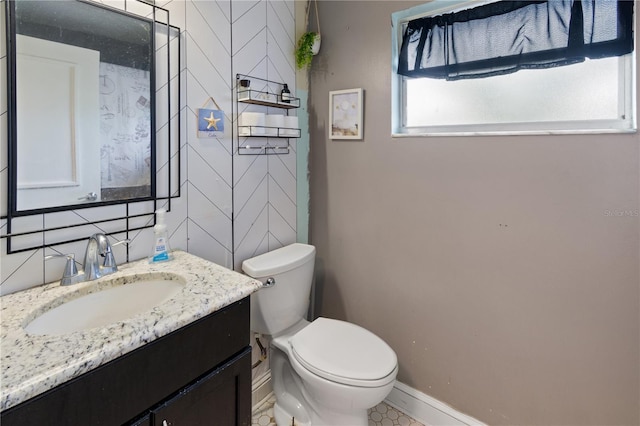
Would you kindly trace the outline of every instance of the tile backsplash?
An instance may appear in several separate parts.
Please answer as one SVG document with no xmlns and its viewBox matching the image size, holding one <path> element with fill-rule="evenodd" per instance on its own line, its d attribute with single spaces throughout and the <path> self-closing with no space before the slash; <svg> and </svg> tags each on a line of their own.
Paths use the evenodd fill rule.
<svg viewBox="0 0 640 426">
<path fill-rule="evenodd" d="M 160 127 L 171 121 L 173 129 L 180 129 L 180 176 L 172 192 L 179 192 L 181 197 L 172 199 L 167 217 L 171 246 L 237 270 L 244 259 L 295 241 L 296 231 L 296 142 L 291 138 L 291 151 L 284 155 L 237 155 L 238 138 L 233 129 L 237 112 L 234 100 L 235 74 L 244 73 L 295 86 L 295 66 L 293 58 L 295 39 L 294 2 L 262 0 L 250 2 L 173 0 L 156 4 L 170 11 L 171 23 L 180 28 L 180 111 L 172 116 L 158 117 Z M 22 228 L 40 229 L 70 220 L 88 224 L 82 227 L 56 231 L 68 238 L 83 238 L 82 241 L 7 254 L 6 239 L 0 239 L 0 295 L 59 279 L 64 266 L 63 259 L 43 260 L 46 255 L 57 253 L 75 253 L 77 262 L 82 262 L 87 238 L 94 232 L 117 232 L 110 236 L 112 242 L 128 238 L 132 243 L 114 247 L 115 258 L 120 263 L 147 257 L 152 246 L 153 230 L 148 228 L 125 233 L 107 223 L 92 224 L 93 220 L 121 216 L 124 206 L 110 206 L 19 218 Z M 2 1 L 0 53 L 0 214 L 4 217 L 7 211 L 7 146 L 6 51 L 4 9 L 6 4 Z M 198 137 L 196 112 L 210 98 L 214 98 L 225 114 L 224 135 L 208 138 Z M 131 220 L 129 229 L 153 224 L 153 215 Z M 131 204 L 129 214 L 150 212 L 152 203 Z M 37 233 L 28 237 L 30 243 L 41 244 L 54 234 Z M 0 235 L 6 235 L 7 219 L 0 219 Z M 176 159 L 159 158 L 159 165 Z M 167 95 L 159 89 L 158 100 Z"/>
</svg>

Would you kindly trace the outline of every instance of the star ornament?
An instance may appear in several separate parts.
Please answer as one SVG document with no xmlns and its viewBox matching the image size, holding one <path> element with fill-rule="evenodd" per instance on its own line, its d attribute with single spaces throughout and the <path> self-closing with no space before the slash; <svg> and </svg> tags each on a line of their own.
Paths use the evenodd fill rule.
<svg viewBox="0 0 640 426">
<path fill-rule="evenodd" d="M 212 128 L 217 131 L 218 129 L 218 122 L 222 119 L 218 118 L 215 118 L 213 112 L 211 112 L 209 117 L 204 117 L 204 120 L 208 123 L 207 125 L 207 129 L 211 129 Z"/>
</svg>

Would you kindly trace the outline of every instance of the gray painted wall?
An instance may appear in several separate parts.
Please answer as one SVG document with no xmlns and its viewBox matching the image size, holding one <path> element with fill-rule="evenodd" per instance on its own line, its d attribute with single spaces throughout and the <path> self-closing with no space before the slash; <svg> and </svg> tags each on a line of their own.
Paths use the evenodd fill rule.
<svg viewBox="0 0 640 426">
<path fill-rule="evenodd" d="M 415 2 L 383 1 L 321 1 L 322 48 L 310 72 L 310 108 L 311 182 L 310 241 L 317 246 L 317 314 L 345 319 L 371 329 L 396 349 L 400 364 L 399 380 L 489 424 L 639 424 L 640 341 L 639 274 L 639 218 L 607 216 L 605 210 L 639 210 L 639 134 L 604 135 L 390 138 L 391 13 L 419 4 Z M 354 142 L 328 140 L 328 91 L 356 87 L 365 89 L 364 141 Z"/>
</svg>

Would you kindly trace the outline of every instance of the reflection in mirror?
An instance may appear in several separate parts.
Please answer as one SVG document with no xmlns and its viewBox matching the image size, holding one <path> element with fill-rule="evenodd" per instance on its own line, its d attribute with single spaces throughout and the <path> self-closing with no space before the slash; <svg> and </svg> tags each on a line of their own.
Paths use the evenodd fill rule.
<svg viewBox="0 0 640 426">
<path fill-rule="evenodd" d="M 11 114 L 10 123 L 12 213 L 18 215 L 43 211 L 52 211 L 151 198 L 155 196 L 154 118 L 154 67 L 153 22 L 147 19 L 90 2 L 76 0 L 60 1 L 16 0 L 8 3 L 10 20 L 9 46 L 12 62 L 10 69 Z"/>
</svg>

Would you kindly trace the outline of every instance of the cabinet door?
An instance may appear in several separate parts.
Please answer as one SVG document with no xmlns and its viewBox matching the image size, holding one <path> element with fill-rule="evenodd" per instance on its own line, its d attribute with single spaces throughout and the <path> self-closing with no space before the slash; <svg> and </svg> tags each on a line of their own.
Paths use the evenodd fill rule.
<svg viewBox="0 0 640 426">
<path fill-rule="evenodd" d="M 251 350 L 249 346 L 248 348 L 224 365 L 204 376 L 159 407 L 152 411 L 152 426 L 184 426 L 205 425 L 228 426 L 251 426 L 251 369 L 250 360 Z"/>
</svg>

